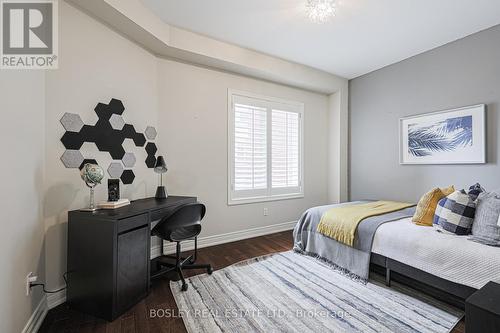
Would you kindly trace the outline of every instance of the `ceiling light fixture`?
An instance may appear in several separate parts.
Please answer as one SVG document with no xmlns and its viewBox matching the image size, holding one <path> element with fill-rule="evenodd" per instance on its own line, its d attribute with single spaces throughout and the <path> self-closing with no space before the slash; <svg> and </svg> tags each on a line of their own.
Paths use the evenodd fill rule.
<svg viewBox="0 0 500 333">
<path fill-rule="evenodd" d="M 306 9 L 308 15 L 311 20 L 316 23 L 324 23 L 330 20 L 335 15 L 336 9 L 335 0 L 307 0 Z"/>
</svg>

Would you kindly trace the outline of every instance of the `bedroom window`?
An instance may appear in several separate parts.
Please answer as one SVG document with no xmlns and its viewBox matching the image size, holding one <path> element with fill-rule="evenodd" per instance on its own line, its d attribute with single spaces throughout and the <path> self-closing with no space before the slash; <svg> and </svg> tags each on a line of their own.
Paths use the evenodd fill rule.
<svg viewBox="0 0 500 333">
<path fill-rule="evenodd" d="M 228 94 L 229 115 L 228 128 L 229 137 L 228 162 L 229 166 L 228 197 L 228 205 L 303 197 L 303 163 L 302 159 L 303 129 L 303 104 L 289 101 L 230 90 Z"/>
</svg>

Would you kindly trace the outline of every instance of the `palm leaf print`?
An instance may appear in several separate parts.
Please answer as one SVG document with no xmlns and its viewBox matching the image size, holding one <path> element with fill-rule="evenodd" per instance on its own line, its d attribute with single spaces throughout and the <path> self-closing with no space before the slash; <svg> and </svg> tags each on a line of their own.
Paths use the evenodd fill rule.
<svg viewBox="0 0 500 333">
<path fill-rule="evenodd" d="M 418 157 L 427 156 L 431 155 L 435 152 L 439 152 L 452 151 L 458 148 L 472 145 L 472 116 L 467 116 L 463 117 L 451 118 L 429 126 L 419 126 L 416 124 L 410 124 L 408 128 L 408 150 L 411 155 Z"/>
</svg>

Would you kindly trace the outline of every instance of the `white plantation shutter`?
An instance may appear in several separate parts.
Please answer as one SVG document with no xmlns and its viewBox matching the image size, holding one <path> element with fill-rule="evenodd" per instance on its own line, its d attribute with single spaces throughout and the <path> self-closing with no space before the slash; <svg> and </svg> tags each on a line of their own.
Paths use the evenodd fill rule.
<svg viewBox="0 0 500 333">
<path fill-rule="evenodd" d="M 229 94 L 229 154 L 229 188 L 228 203 L 231 204 L 264 201 L 303 196 L 302 177 L 302 117 L 303 105 L 295 102 L 285 102 L 266 97 L 262 98 L 241 94 Z"/>
<path fill-rule="evenodd" d="M 234 152 L 234 190 L 238 191 L 242 190 L 267 189 L 267 114 L 266 109 L 240 104 L 235 104 Z"/>
<path fill-rule="evenodd" d="M 277 110 L 272 110 L 272 188 L 299 187 L 299 114 L 295 112 L 289 112 Z"/>
</svg>

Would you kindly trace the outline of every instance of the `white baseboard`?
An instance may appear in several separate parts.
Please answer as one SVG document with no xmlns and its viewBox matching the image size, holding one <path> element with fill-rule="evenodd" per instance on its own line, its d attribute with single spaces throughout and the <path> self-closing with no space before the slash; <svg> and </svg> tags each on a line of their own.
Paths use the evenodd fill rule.
<svg viewBox="0 0 500 333">
<path fill-rule="evenodd" d="M 47 303 L 48 309 L 51 309 L 56 307 L 57 306 L 66 302 L 66 290 L 63 290 L 56 293 L 54 293 L 48 294 L 47 299 Z"/>
<path fill-rule="evenodd" d="M 48 311 L 47 300 L 46 296 L 44 295 L 35 309 L 32 314 L 21 333 L 35 333 L 38 331 L 46 316 Z"/>
<path fill-rule="evenodd" d="M 202 237 L 198 237 L 198 248 L 202 248 L 236 241 L 275 233 L 293 229 L 297 223 L 297 221 L 292 221 L 263 227 L 259 227 L 243 230 L 217 235 Z M 49 294 L 47 298 L 47 306 L 49 310 L 65 302 L 66 300 L 66 289 L 57 293 Z M 175 253 L 175 244 L 173 243 L 164 242 L 164 254 Z M 151 247 L 151 258 L 154 258 L 160 255 L 161 244 Z M 194 249 L 194 242 L 190 242 L 182 245 L 182 250 L 190 250 Z"/>
<path fill-rule="evenodd" d="M 198 248 L 202 248 L 222 244 L 236 241 L 256 237 L 293 229 L 297 223 L 297 221 L 293 221 L 289 222 L 281 223 L 268 226 L 254 228 L 238 231 L 217 235 L 202 237 L 198 237 Z M 164 253 L 167 254 L 175 253 L 175 243 L 164 242 Z M 161 245 L 156 245 L 151 248 L 151 258 L 155 258 L 161 254 Z M 194 249 L 194 242 L 190 242 L 182 245 L 182 250 L 190 250 Z"/>
</svg>

